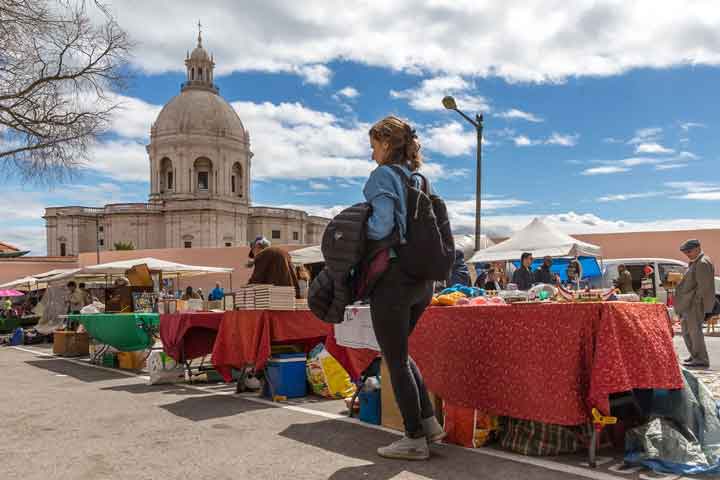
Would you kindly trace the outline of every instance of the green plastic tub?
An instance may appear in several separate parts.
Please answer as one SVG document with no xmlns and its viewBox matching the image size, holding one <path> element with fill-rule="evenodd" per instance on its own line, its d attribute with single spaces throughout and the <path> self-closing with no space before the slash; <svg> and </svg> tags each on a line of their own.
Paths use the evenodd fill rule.
<svg viewBox="0 0 720 480">
<path fill-rule="evenodd" d="M 154 336 L 159 331 L 160 319 L 159 313 L 140 313 L 118 314 L 103 314 L 69 315 L 69 321 L 78 322 L 83 325 L 91 337 L 101 343 L 109 345 L 118 350 L 125 352 L 150 349 L 155 341 Z"/>
</svg>

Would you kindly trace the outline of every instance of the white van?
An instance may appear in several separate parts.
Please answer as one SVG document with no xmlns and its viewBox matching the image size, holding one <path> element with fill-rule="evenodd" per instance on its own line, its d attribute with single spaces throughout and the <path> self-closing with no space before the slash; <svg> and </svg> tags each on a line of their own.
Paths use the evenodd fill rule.
<svg viewBox="0 0 720 480">
<path fill-rule="evenodd" d="M 676 272 L 685 273 L 688 265 L 684 262 L 675 259 L 655 258 L 623 258 L 621 259 L 603 259 L 601 265 L 602 273 L 601 286 L 607 288 L 612 287 L 614 280 L 618 278 L 618 265 L 624 264 L 630 272 L 633 280 L 633 289 L 639 292 L 641 279 L 643 275 L 643 270 L 646 265 L 650 264 L 654 271 L 654 283 L 656 290 L 656 297 L 659 302 L 666 303 L 667 299 L 667 292 L 663 285 L 668 272 Z M 716 294 L 720 299 L 720 277 L 715 276 L 715 288 Z"/>
</svg>

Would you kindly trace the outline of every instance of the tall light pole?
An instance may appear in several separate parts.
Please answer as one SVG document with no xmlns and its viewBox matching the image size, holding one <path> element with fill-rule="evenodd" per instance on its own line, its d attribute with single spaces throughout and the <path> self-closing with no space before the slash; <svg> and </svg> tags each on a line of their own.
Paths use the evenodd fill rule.
<svg viewBox="0 0 720 480">
<path fill-rule="evenodd" d="M 458 108 L 455 99 L 451 96 L 445 96 L 442 100 L 442 104 L 446 109 L 455 111 L 471 124 L 475 127 L 477 135 L 477 153 L 476 176 L 476 201 L 475 224 L 475 251 L 479 251 L 481 247 L 481 202 L 482 180 L 482 145 L 483 123 L 483 114 L 476 114 L 474 120 Z"/>
</svg>

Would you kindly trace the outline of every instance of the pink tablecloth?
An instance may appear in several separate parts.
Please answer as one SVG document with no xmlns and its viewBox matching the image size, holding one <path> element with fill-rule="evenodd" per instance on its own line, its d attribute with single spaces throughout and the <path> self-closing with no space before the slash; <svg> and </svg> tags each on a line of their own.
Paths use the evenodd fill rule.
<svg viewBox="0 0 720 480">
<path fill-rule="evenodd" d="M 456 405 L 476 408 L 488 413 L 566 425 L 586 423 L 591 408 L 596 407 L 606 414 L 609 410 L 609 394 L 640 388 L 682 388 L 682 379 L 673 345 L 668 317 L 664 306 L 609 302 L 572 304 L 521 304 L 508 306 L 456 307 L 433 307 L 426 311 L 411 338 L 410 350 L 421 371 L 430 390 Z"/>
</svg>

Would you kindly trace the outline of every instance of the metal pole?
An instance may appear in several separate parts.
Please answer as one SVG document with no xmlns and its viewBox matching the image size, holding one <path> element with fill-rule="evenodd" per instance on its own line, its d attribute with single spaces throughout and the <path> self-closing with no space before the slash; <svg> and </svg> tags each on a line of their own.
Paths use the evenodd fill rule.
<svg viewBox="0 0 720 480">
<path fill-rule="evenodd" d="M 476 204 L 475 251 L 479 251 L 481 247 L 481 203 L 482 181 L 482 146 L 483 124 L 483 118 L 482 114 L 476 115 L 477 147 L 476 183 Z"/>
</svg>

